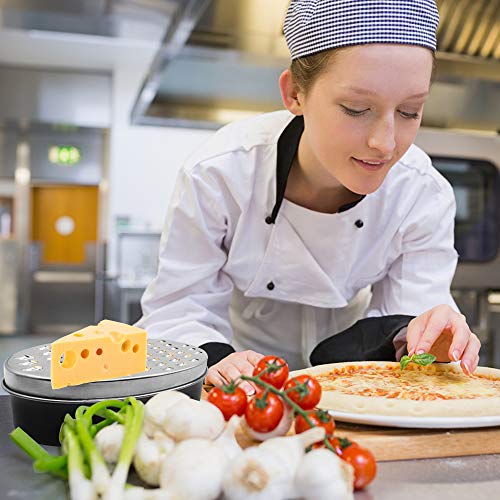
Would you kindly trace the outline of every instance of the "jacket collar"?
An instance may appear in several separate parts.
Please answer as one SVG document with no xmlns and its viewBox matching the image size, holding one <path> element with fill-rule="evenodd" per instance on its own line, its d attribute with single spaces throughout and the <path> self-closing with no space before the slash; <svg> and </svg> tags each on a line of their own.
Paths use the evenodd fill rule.
<svg viewBox="0 0 500 500">
<path fill-rule="evenodd" d="M 295 157 L 297 153 L 299 142 L 304 129 L 304 121 L 303 116 L 295 116 L 286 127 L 281 134 L 278 140 L 277 147 L 277 156 L 276 195 L 276 200 L 271 215 L 266 217 L 266 223 L 270 224 L 275 223 L 277 217 L 285 195 L 287 180 Z M 360 199 L 340 207 L 338 213 L 343 212 L 357 205 L 365 196 L 362 196 Z"/>
</svg>

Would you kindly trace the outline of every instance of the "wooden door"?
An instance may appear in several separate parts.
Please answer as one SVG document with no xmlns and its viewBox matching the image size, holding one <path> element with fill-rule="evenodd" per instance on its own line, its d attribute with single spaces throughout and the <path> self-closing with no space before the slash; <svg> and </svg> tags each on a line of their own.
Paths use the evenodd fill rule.
<svg viewBox="0 0 500 500">
<path fill-rule="evenodd" d="M 85 244 L 90 243 L 95 243 L 97 239 L 98 188 L 94 186 L 41 186 L 32 188 L 32 241 L 42 243 L 41 263 L 48 264 L 79 265 L 85 262 Z"/>
</svg>

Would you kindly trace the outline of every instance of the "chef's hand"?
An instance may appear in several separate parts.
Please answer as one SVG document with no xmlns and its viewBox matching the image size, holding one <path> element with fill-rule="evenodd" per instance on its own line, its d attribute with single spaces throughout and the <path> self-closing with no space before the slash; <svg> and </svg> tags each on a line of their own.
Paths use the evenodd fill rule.
<svg viewBox="0 0 500 500">
<path fill-rule="evenodd" d="M 456 312 L 449 305 L 439 305 L 415 318 L 409 323 L 407 331 L 407 338 L 408 354 L 430 353 L 436 356 L 439 362 L 460 361 L 461 369 L 467 374 L 471 374 L 477 367 L 479 360 L 480 341 L 476 335 L 471 332 L 464 315 Z"/>
<path fill-rule="evenodd" d="M 205 381 L 209 384 L 217 386 L 221 386 L 225 383 L 238 379 L 241 374 L 252 376 L 254 368 L 265 355 L 249 350 L 232 353 L 214 365 L 209 368 Z M 243 380 L 239 385 L 247 394 L 251 395 L 255 393 L 255 388 L 249 383 Z"/>
</svg>

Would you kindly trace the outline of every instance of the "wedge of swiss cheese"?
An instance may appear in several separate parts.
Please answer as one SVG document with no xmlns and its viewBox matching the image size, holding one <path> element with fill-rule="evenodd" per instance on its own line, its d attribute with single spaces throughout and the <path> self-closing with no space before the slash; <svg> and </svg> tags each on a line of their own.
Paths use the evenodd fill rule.
<svg viewBox="0 0 500 500">
<path fill-rule="evenodd" d="M 89 326 L 59 339 L 51 344 L 51 380 L 52 388 L 56 389 L 91 382 L 121 377 L 141 372 L 146 370 L 147 341 L 147 334 L 145 330 L 125 324 L 108 320 L 103 320 L 96 326 Z"/>
</svg>

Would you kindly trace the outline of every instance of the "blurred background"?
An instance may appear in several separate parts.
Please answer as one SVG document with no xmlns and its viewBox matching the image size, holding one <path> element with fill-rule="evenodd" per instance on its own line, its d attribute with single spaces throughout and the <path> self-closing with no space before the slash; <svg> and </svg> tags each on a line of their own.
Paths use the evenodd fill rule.
<svg viewBox="0 0 500 500">
<path fill-rule="evenodd" d="M 141 315 L 139 299 L 156 270 L 160 234 L 178 170 L 187 156 L 225 123 L 254 114 L 283 108 L 276 79 L 289 62 L 281 24 L 289 1 L 285 0 L 0 0 L 0 357 L 5 357 L 19 348 L 48 341 L 105 318 L 133 324 Z M 416 142 L 433 158 L 435 166 L 449 179 L 457 197 L 456 246 L 461 257 L 452 290 L 457 302 L 482 341 L 481 363 L 500 368 L 500 0 L 437 0 L 441 21 L 438 34 L 437 76 L 424 112 L 423 125 Z"/>
</svg>

